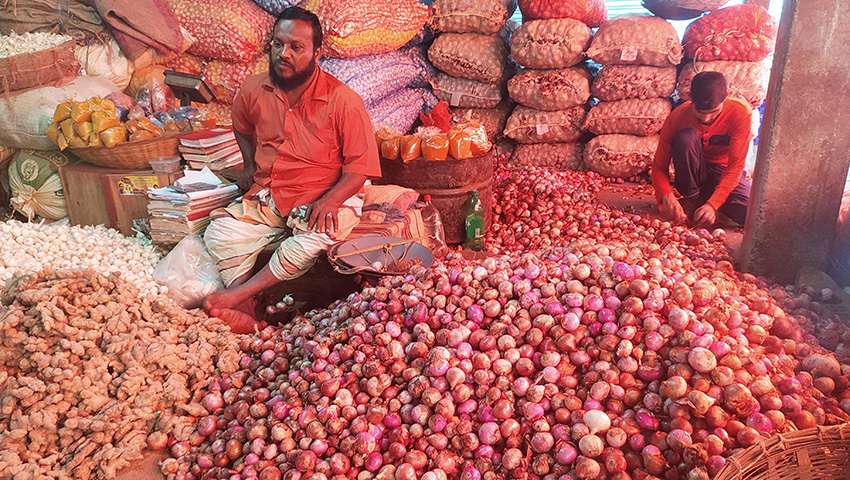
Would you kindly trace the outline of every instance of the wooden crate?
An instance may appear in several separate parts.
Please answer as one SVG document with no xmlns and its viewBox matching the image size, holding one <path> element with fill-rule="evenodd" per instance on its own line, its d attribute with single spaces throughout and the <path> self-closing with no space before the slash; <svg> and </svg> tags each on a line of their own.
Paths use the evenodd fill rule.
<svg viewBox="0 0 850 480">
<path fill-rule="evenodd" d="M 105 225 L 118 230 L 125 235 L 133 235 L 133 220 L 147 217 L 147 198 L 145 194 L 148 188 L 169 185 L 183 174 L 182 172 L 169 174 L 158 174 L 150 170 L 135 170 L 107 169 L 81 163 L 61 167 L 60 172 L 69 220 L 72 225 Z"/>
</svg>

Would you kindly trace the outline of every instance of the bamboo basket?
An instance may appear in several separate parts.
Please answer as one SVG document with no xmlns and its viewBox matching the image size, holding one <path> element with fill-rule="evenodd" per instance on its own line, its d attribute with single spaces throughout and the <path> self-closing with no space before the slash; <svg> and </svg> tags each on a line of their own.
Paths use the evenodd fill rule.
<svg viewBox="0 0 850 480">
<path fill-rule="evenodd" d="M 716 475 L 715 480 L 845 480 L 850 479 L 850 422 L 833 426 L 823 426 L 785 433 L 777 434 L 728 458 L 725 467 Z"/>
<path fill-rule="evenodd" d="M 54 84 L 65 77 L 76 77 L 79 72 L 79 64 L 75 56 L 75 43 L 73 39 L 52 48 L 36 52 L 16 55 L 0 59 L 0 87 L 6 92 L 31 88 Z"/>
<path fill-rule="evenodd" d="M 122 143 L 112 148 L 102 147 L 70 148 L 68 150 L 84 162 L 97 166 L 106 168 L 138 170 L 150 169 L 150 161 L 164 158 L 178 156 L 179 135 L 171 135 L 154 138 L 149 140 Z"/>
</svg>

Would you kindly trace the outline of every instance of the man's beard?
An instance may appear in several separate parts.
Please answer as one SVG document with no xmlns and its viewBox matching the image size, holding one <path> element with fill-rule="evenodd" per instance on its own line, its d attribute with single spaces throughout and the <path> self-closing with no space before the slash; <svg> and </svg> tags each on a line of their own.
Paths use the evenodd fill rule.
<svg viewBox="0 0 850 480">
<path fill-rule="evenodd" d="M 288 78 L 283 78 L 276 70 L 275 62 L 270 59 L 269 68 L 269 75 L 273 84 L 279 88 L 286 91 L 292 90 L 306 83 L 313 75 L 317 67 L 317 63 L 315 57 L 314 57 L 306 68 L 296 72 Z"/>
</svg>

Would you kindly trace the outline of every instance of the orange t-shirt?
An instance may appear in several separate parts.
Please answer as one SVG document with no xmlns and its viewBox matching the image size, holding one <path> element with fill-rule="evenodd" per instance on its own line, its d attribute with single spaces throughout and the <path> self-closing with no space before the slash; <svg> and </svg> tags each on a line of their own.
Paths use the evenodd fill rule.
<svg viewBox="0 0 850 480">
<path fill-rule="evenodd" d="M 245 196 L 253 195 L 264 188 L 270 188 L 277 209 L 284 217 L 294 208 L 315 201 L 336 184 L 343 173 L 355 173 L 370 177 L 380 177 L 381 173 L 377 146 L 371 122 L 361 97 L 341 82 L 317 67 L 316 72 L 296 106 L 290 105 L 285 94 L 273 85 L 267 73 L 254 76 L 245 81 L 232 106 L 233 129 L 242 134 L 253 137 L 256 145 L 255 160 L 257 168 L 253 186 Z"/>
<path fill-rule="evenodd" d="M 707 202 L 716 210 L 723 205 L 731 192 L 739 183 L 745 164 L 751 137 L 752 109 L 747 103 L 734 98 L 728 98 L 724 103 L 722 112 L 712 124 L 706 125 L 698 121 L 693 114 L 693 104 L 689 101 L 674 109 L 667 119 L 661 131 L 659 143 L 654 159 L 651 171 L 652 182 L 658 199 L 673 191 L 668 171 L 671 159 L 672 141 L 675 134 L 682 129 L 692 128 L 698 131 L 702 137 L 704 160 L 709 163 L 725 167 L 717 187 Z"/>
</svg>

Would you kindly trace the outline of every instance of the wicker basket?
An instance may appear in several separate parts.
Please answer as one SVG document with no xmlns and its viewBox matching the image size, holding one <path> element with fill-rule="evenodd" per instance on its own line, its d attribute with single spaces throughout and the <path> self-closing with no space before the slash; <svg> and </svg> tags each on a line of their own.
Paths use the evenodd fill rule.
<svg viewBox="0 0 850 480">
<path fill-rule="evenodd" d="M 823 426 L 775 435 L 728 458 L 726 465 L 714 479 L 716 480 L 850 480 L 850 422 L 834 426 Z"/>
<path fill-rule="evenodd" d="M 125 169 L 151 169 L 149 161 L 178 155 L 178 148 L 179 140 L 178 135 L 170 135 L 142 141 L 122 143 L 112 148 L 103 147 L 69 148 L 68 150 L 83 161 L 90 164 L 106 168 Z"/>
<path fill-rule="evenodd" d="M 69 77 L 76 77 L 79 73 L 79 64 L 75 56 L 75 42 L 71 40 L 55 47 L 45 50 L 31 53 L 15 55 L 0 59 L 0 87 L 5 92 L 13 91 L 54 84 L 61 79 Z"/>
</svg>

